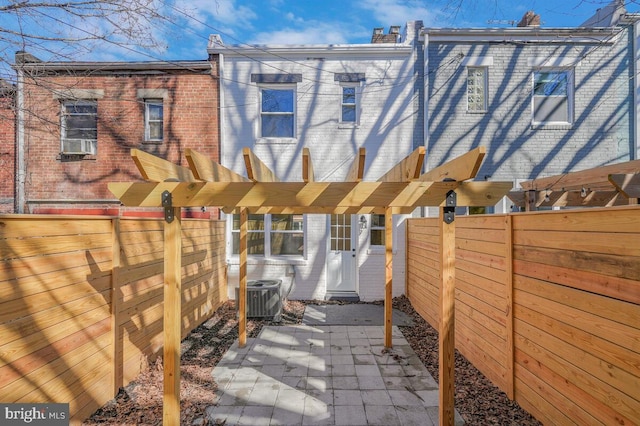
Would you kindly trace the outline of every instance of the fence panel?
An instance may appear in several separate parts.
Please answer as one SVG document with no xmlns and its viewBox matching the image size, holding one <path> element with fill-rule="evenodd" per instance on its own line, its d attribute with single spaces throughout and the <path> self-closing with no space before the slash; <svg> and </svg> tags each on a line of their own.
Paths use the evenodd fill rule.
<svg viewBox="0 0 640 426">
<path fill-rule="evenodd" d="M 640 266 L 640 207 L 570 210 L 456 218 L 456 344 L 458 349 L 491 380 L 537 418 L 547 424 L 640 424 Z M 432 261 L 429 253 L 438 249 L 420 250 L 422 237 L 418 230 L 432 223 L 434 219 L 410 219 L 407 246 L 414 249 L 407 262 L 407 293 L 416 310 L 435 327 L 432 313 L 437 312 L 438 297 L 421 297 L 438 290 L 440 283 L 424 280 L 424 263 Z"/>
<path fill-rule="evenodd" d="M 112 397 L 110 384 L 112 369 L 110 326 L 112 221 L 104 218 L 60 218 L 29 216 L 10 216 L 0 218 L 0 333 L 0 392 L 5 402 L 70 402 L 70 412 L 82 415 L 92 412 Z"/>
<path fill-rule="evenodd" d="M 514 290 L 516 395 L 517 401 L 535 416 L 553 423 L 612 424 L 640 424 L 640 343 L 640 211 L 637 207 L 514 215 L 513 220 L 514 262 Z"/>
<path fill-rule="evenodd" d="M 0 387 L 3 402 L 69 402 L 73 424 L 79 423 L 114 396 L 118 389 L 132 380 L 160 353 L 163 343 L 163 222 L 159 220 L 98 217 L 77 217 L 8 215 L 0 217 Z M 224 222 L 218 221 L 183 220 L 183 273 L 182 336 L 206 320 L 226 299 Z"/>
</svg>

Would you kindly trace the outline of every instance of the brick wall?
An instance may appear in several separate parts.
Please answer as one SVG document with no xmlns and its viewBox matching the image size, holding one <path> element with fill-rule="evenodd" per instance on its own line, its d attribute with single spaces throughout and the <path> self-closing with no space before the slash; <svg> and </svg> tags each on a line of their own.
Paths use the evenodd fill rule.
<svg viewBox="0 0 640 426">
<path fill-rule="evenodd" d="M 0 213 L 13 213 L 14 209 L 15 155 L 15 115 L 13 107 L 14 98 L 12 93 L 4 93 L 0 92 Z"/>
<path fill-rule="evenodd" d="M 632 51 L 626 31 L 603 42 L 573 41 L 568 37 L 561 43 L 486 43 L 438 42 L 436 36 L 430 39 L 428 49 L 428 79 L 429 119 L 428 168 L 432 168 L 477 146 L 486 146 L 487 155 L 477 177 L 491 176 L 494 180 L 531 179 L 585 169 L 630 159 L 633 105 L 631 97 L 629 67 L 632 62 Z M 575 90 L 574 121 L 572 126 L 532 127 L 532 58 L 572 58 L 576 60 L 574 86 Z M 463 61 L 474 57 L 491 58 L 493 62 L 488 68 L 488 111 L 484 113 L 470 113 L 466 111 L 466 67 Z"/>
<path fill-rule="evenodd" d="M 130 148 L 137 148 L 154 154 L 173 162 L 187 166 L 184 154 L 185 148 L 192 148 L 219 162 L 218 75 L 206 70 L 185 70 L 117 71 L 100 72 L 96 70 L 81 73 L 67 72 L 33 78 L 27 77 L 25 81 L 25 102 L 27 113 L 25 129 L 26 172 L 25 195 L 28 212 L 52 212 L 73 209 L 98 208 L 106 211 L 107 205 L 96 202 L 92 207 L 90 201 L 116 198 L 106 189 L 109 182 L 142 180 L 130 156 Z M 61 157 L 60 113 L 61 107 L 59 96 L 54 96 L 55 91 L 74 89 L 102 90 L 101 96 L 97 99 L 98 121 L 97 155 L 66 159 Z M 164 89 L 164 142 L 152 143 L 144 141 L 144 99 L 138 96 L 138 89 Z M 76 200 L 82 203 L 55 204 L 50 200 Z"/>
</svg>

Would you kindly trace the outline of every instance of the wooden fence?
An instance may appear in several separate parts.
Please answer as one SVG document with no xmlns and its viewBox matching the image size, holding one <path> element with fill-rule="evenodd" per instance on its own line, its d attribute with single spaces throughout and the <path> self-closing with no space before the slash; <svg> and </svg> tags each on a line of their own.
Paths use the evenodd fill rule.
<svg viewBox="0 0 640 426">
<path fill-rule="evenodd" d="M 544 424 L 640 424 L 640 206 L 614 208 L 456 217 L 456 282 L 455 337 L 457 349 L 497 386 Z M 407 294 L 416 310 L 437 330 L 439 298 L 438 220 L 430 218 L 408 220 Z"/>
<path fill-rule="evenodd" d="M 130 382 L 161 352 L 163 320 L 163 222 L 158 220 L 97 217 L 77 217 L 9 215 L 0 217 L 0 360 L 0 402 L 69 402 L 72 423 L 79 423 L 116 394 L 119 388 Z M 224 223 L 219 221 L 183 220 L 183 269 L 182 332 L 183 336 L 207 319 L 226 298 Z"/>
</svg>

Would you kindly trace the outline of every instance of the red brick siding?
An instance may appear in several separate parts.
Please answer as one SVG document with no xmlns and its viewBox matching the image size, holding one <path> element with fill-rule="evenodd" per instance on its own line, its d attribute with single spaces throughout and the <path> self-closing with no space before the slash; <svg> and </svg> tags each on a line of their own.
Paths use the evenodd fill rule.
<svg viewBox="0 0 640 426">
<path fill-rule="evenodd" d="M 15 169 L 15 113 L 13 107 L 13 95 L 0 96 L 0 213 L 14 213 Z"/>
<path fill-rule="evenodd" d="M 26 202 L 37 200 L 71 199 L 78 200 L 113 199 L 113 195 L 107 190 L 107 182 L 142 180 L 130 156 L 130 148 L 145 150 L 175 163 L 187 165 L 184 155 L 185 148 L 192 148 L 219 162 L 218 80 L 212 75 L 181 72 L 168 75 L 137 75 L 133 74 L 90 76 L 58 76 L 38 77 L 37 81 L 27 80 L 25 92 L 25 102 L 28 115 L 25 128 L 26 150 Z M 52 88 L 91 89 L 104 90 L 103 98 L 98 99 L 98 132 L 97 155 L 78 161 L 60 161 L 60 101 L 53 96 Z M 159 144 L 144 143 L 144 112 L 143 99 L 137 98 L 137 89 L 167 89 L 167 96 L 164 101 L 164 141 Z"/>
</svg>

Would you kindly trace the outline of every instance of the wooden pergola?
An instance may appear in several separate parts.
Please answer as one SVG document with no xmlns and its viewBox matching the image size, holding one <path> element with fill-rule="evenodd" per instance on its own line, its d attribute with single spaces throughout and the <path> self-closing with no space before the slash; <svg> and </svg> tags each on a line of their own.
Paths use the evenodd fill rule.
<svg viewBox="0 0 640 426">
<path fill-rule="evenodd" d="M 541 207 L 606 207 L 618 205 L 638 204 L 640 197 L 640 159 L 626 162 L 619 163 L 527 181 L 521 183 L 522 190 L 509 192 L 508 196 L 515 205 L 529 211 L 533 211 Z"/>
<path fill-rule="evenodd" d="M 126 206 L 163 207 L 165 212 L 164 251 L 164 379 L 163 424 L 178 425 L 180 418 L 181 264 L 181 207 L 217 207 L 226 213 L 240 213 L 239 334 L 239 346 L 246 345 L 247 233 L 248 214 L 366 214 L 377 213 L 385 215 L 385 271 L 384 336 L 385 347 L 392 348 L 392 214 L 411 214 L 417 207 L 440 207 L 441 239 L 441 278 L 439 344 L 440 423 L 454 425 L 454 386 L 455 214 L 455 206 L 479 206 L 494 205 L 512 189 L 512 182 L 473 182 L 485 155 L 485 148 L 479 147 L 421 175 L 426 150 L 421 146 L 394 166 L 375 182 L 363 181 L 366 151 L 362 148 L 358 151 L 344 182 L 315 182 L 310 151 L 304 147 L 302 158 L 302 182 L 282 182 L 248 147 L 243 150 L 247 177 L 237 174 L 196 151 L 186 148 L 185 153 L 189 168 L 180 166 L 136 149 L 130 154 L 146 182 L 109 183 L 109 190 Z"/>
</svg>

